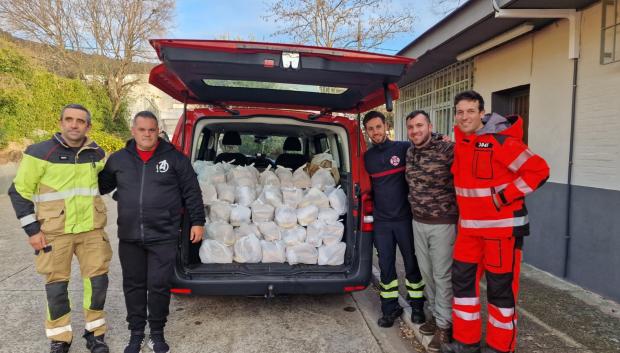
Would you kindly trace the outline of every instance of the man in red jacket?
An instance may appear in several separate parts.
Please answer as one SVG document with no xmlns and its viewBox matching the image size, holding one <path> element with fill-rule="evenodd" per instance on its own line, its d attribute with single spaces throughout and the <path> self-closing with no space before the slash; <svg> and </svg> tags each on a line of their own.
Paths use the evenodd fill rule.
<svg viewBox="0 0 620 353">
<path fill-rule="evenodd" d="M 549 167 L 543 159 L 530 151 L 523 141 L 523 120 L 517 116 L 502 117 L 496 113 L 485 115 L 483 98 L 476 91 L 466 91 L 455 96 L 455 153 L 452 171 L 460 216 L 452 270 L 453 292 L 453 342 L 442 346 L 442 353 L 481 353 L 481 310 L 479 298 L 479 281 L 482 273 L 486 271 L 488 307 L 487 335 L 485 352 L 514 352 L 516 343 L 517 323 L 516 303 L 523 237 L 529 234 L 529 225 L 524 197 L 543 185 L 549 175 Z"/>
</svg>

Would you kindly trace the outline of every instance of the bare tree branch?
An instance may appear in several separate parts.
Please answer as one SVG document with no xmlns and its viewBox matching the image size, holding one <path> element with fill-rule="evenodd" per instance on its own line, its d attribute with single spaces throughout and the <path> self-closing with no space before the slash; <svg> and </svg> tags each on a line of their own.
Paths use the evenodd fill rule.
<svg viewBox="0 0 620 353">
<path fill-rule="evenodd" d="M 93 77 L 103 82 L 113 105 L 113 119 L 123 119 L 120 115 L 122 105 L 130 89 L 137 81 L 127 79 L 131 65 L 137 60 L 146 58 L 148 39 L 164 33 L 167 25 L 171 22 L 175 0 L 0 0 L 0 16 L 3 26 L 20 37 L 45 44 L 53 49 L 54 56 L 50 59 L 73 69 L 82 78 Z"/>
<path fill-rule="evenodd" d="M 392 5 L 390 0 L 272 0 L 269 4 L 269 14 L 262 17 L 268 20 L 275 20 L 283 25 L 273 35 L 288 35 L 297 43 L 331 47 L 349 48 L 363 50 L 377 49 L 379 46 L 399 33 L 406 33 L 412 31 L 414 17 L 410 9 L 395 9 Z"/>
</svg>

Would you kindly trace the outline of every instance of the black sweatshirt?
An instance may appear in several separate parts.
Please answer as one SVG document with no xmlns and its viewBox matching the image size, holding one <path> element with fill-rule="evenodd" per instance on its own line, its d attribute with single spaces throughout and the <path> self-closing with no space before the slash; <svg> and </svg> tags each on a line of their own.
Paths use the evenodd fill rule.
<svg viewBox="0 0 620 353">
<path fill-rule="evenodd" d="M 121 241 L 139 241 L 147 243 L 174 241 L 178 239 L 183 210 L 188 212 L 191 226 L 199 225 L 203 226 L 205 222 L 205 213 L 201 193 L 196 174 L 188 158 L 178 151 L 169 143 L 161 139 L 152 157 L 145 163 L 137 153 L 135 140 L 131 139 L 127 143 L 126 147 L 112 154 L 109 158 L 104 169 L 99 175 L 99 186 L 101 194 L 108 193 L 117 188 L 115 198 L 118 203 L 118 236 Z"/>
</svg>

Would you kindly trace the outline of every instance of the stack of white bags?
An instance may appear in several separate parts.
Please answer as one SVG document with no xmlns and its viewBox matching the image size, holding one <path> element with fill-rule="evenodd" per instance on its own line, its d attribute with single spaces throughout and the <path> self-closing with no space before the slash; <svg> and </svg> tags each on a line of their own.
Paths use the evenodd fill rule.
<svg viewBox="0 0 620 353">
<path fill-rule="evenodd" d="M 311 177 L 305 170 L 305 165 L 294 171 L 280 166 L 273 170 L 269 167 L 261 173 L 253 166 L 235 166 L 231 164 L 196 161 L 194 165 L 202 192 L 203 200 L 207 208 L 206 238 L 202 242 L 199 253 L 202 263 L 274 263 L 336 265 L 343 265 L 346 245 L 342 240 L 344 233 L 344 224 L 338 219 L 347 212 L 348 207 L 346 194 L 336 183 L 329 168 L 319 168 Z"/>
</svg>

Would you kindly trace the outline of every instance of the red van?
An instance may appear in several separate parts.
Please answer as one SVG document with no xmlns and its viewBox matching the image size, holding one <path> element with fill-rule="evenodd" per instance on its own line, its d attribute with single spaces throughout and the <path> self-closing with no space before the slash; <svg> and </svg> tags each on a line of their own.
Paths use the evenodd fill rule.
<svg viewBox="0 0 620 353">
<path fill-rule="evenodd" d="M 341 293 L 362 290 L 369 284 L 372 264 L 372 199 L 369 176 L 365 171 L 362 158 L 366 145 L 360 127 L 360 114 L 382 104 L 389 109 L 399 93 L 396 83 L 406 72 L 414 61 L 410 58 L 336 49 L 294 45 L 233 41 L 151 39 L 161 63 L 150 72 L 150 83 L 184 104 L 185 108 L 174 133 L 172 143 L 192 160 L 217 161 L 232 160 L 237 164 L 252 164 L 260 170 L 277 164 L 293 167 L 310 161 L 315 154 L 328 152 L 335 162 L 340 178 L 340 183 L 348 198 L 349 210 L 342 220 L 345 226 L 344 240 L 347 244 L 344 265 L 333 266 L 256 263 L 202 264 L 198 255 L 200 244 L 191 244 L 188 240 L 189 225 L 186 218 L 182 226 L 173 289 L 173 293 L 213 295 L 260 295 Z M 238 151 L 227 151 L 232 144 Z M 284 152 L 293 149 L 294 153 Z"/>
</svg>

